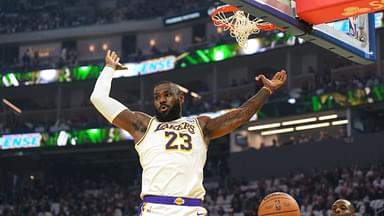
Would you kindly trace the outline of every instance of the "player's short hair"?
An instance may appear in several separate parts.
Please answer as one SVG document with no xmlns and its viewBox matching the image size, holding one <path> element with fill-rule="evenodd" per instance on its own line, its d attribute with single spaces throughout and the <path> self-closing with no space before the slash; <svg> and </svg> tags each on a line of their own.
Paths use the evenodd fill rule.
<svg viewBox="0 0 384 216">
<path fill-rule="evenodd" d="M 160 81 L 156 83 L 155 83 L 154 87 L 158 87 L 156 86 L 164 84 L 176 85 L 177 87 L 177 84 L 173 82 L 169 81 Z"/>
<path fill-rule="evenodd" d="M 182 92 L 178 84 L 175 83 L 170 81 L 161 81 L 157 82 L 154 86 L 154 88 L 160 85 L 164 84 L 168 84 L 174 87 L 176 87 L 177 91 L 177 93 L 182 93 Z"/>
</svg>

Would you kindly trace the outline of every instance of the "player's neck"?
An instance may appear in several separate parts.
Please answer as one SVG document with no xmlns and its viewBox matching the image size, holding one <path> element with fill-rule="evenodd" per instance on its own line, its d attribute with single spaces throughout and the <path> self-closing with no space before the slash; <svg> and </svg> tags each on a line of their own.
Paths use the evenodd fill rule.
<svg viewBox="0 0 384 216">
<path fill-rule="evenodd" d="M 172 122 L 180 119 L 181 118 L 183 117 L 180 115 L 179 116 L 175 116 L 171 118 L 165 118 L 167 119 L 163 118 L 160 118 L 156 117 L 157 121 L 162 122 Z"/>
</svg>

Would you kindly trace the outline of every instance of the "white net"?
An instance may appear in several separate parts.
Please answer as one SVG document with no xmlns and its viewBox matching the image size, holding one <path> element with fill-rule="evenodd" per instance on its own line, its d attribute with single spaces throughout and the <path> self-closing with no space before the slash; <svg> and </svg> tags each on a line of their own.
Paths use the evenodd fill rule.
<svg viewBox="0 0 384 216">
<path fill-rule="evenodd" d="M 214 22 L 215 25 L 223 27 L 225 31 L 230 30 L 230 36 L 235 38 L 238 43 L 240 47 L 247 47 L 247 43 L 248 39 L 251 34 L 256 34 L 260 32 L 258 25 L 270 24 L 265 22 L 261 18 L 250 19 L 248 14 L 243 11 L 239 10 L 234 12 L 231 16 L 227 17 L 225 12 L 220 12 L 216 14 L 213 18 L 216 22 Z"/>
</svg>

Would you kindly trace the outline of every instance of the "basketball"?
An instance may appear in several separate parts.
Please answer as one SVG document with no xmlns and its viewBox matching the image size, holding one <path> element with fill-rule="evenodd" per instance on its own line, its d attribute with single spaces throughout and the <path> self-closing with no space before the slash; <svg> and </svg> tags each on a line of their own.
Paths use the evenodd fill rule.
<svg viewBox="0 0 384 216">
<path fill-rule="evenodd" d="M 259 216 L 272 216 L 270 215 L 277 216 L 300 216 L 300 209 L 296 201 L 293 197 L 288 194 L 280 192 L 275 192 L 266 196 L 262 201 L 259 206 L 258 213 Z"/>
</svg>

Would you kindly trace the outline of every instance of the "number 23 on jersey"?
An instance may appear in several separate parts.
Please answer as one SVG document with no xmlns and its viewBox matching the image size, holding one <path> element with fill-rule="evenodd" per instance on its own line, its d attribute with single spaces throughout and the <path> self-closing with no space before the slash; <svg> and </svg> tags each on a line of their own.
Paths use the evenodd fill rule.
<svg viewBox="0 0 384 216">
<path fill-rule="evenodd" d="M 166 150 L 175 151 L 183 151 L 190 152 L 192 149 L 192 138 L 188 133 L 184 133 L 180 132 L 177 133 L 173 131 L 164 131 L 166 139 L 167 138 L 168 138 L 168 142 L 166 143 L 165 148 Z"/>
</svg>

